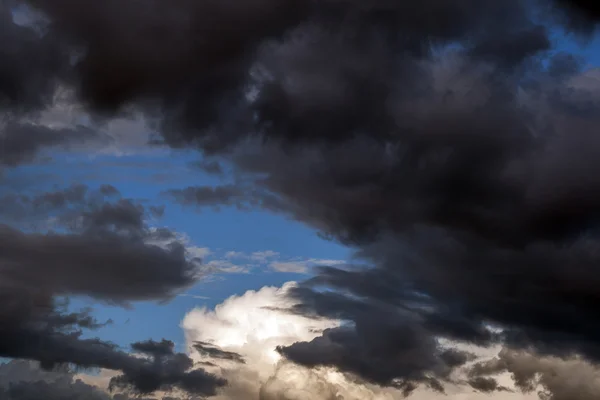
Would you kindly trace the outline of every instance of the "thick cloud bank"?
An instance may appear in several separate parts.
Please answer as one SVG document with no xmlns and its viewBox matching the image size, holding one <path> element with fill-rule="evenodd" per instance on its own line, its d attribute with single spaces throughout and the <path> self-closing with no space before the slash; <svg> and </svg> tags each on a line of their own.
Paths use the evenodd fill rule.
<svg viewBox="0 0 600 400">
<path fill-rule="evenodd" d="M 176 388 L 208 396 L 225 381 L 193 366 L 192 360 L 184 354 L 174 352 L 174 344 L 169 341 L 134 343 L 131 350 L 145 354 L 144 358 L 136 357 L 112 344 L 96 339 L 82 339 L 83 332 L 93 330 L 103 325 L 94 319 L 88 310 L 71 311 L 63 296 L 80 295 L 104 302 L 123 305 L 140 300 L 165 301 L 195 282 L 202 274 L 200 261 L 192 256 L 173 231 L 151 228 L 147 222 L 149 210 L 132 200 L 122 198 L 114 187 L 105 185 L 94 191 L 80 184 L 63 190 L 29 195 L 6 195 L 0 198 L 0 218 L 13 224 L 0 223 L 0 296 L 3 306 L 0 312 L 0 357 L 35 360 L 45 369 L 70 364 L 88 368 L 94 367 L 113 370 L 123 374 L 113 379 L 113 386 L 143 393 Z M 54 391 L 40 383 L 37 387 L 26 390 Z M 39 226 L 33 232 L 31 226 Z"/>
<path fill-rule="evenodd" d="M 546 357 L 576 356 L 595 364 L 600 360 L 600 327 L 596 307 L 600 293 L 598 218 L 600 211 L 599 148 L 598 74 L 558 47 L 553 32 L 569 32 L 584 40 L 595 34 L 599 12 L 586 1 L 538 0 L 376 0 L 368 2 L 351 0 L 172 0 L 7 0 L 0 5 L 0 164 L 3 169 L 30 162 L 49 148 L 66 149 L 102 140 L 97 132 L 112 118 L 138 112 L 159 119 L 155 143 L 194 148 L 227 166 L 233 182 L 218 188 L 172 188 L 167 195 L 183 204 L 260 207 L 287 215 L 356 250 L 355 265 L 323 267 L 314 278 L 286 291 L 288 299 L 276 304 L 300 324 L 304 317 L 337 320 L 339 324 L 280 343 L 272 359 L 281 356 L 313 373 L 323 369 L 410 394 L 417 386 L 440 392 L 453 382 L 453 373 L 470 362 L 471 354 L 440 346 L 442 340 L 469 346 L 500 346 Z M 226 382 L 200 369 L 191 371 L 190 359 L 156 344 L 143 362 L 103 342 L 80 339 L 80 330 L 97 324 L 86 315 L 65 313 L 56 306 L 57 297 L 75 294 L 113 303 L 167 298 L 196 281 L 198 265 L 171 231 L 152 229 L 145 223 L 148 211 L 128 199 L 105 200 L 101 189 L 90 198 L 79 194 L 21 194 L 1 200 L 9 207 L 0 227 L 0 293 L 11 306 L 0 312 L 0 355 L 40 360 L 45 366 L 68 362 L 123 371 L 122 381 L 146 392 L 166 384 L 209 395 Z M 94 128 L 43 126 L 32 121 L 51 106 L 60 87 L 75 91 L 73 102 L 90 114 Z M 200 351 L 240 365 L 240 359 L 198 337 Z M 471 385 L 482 390 L 505 390 L 485 376 L 474 376 Z M 135 377 L 141 371 L 155 383 L 149 387 Z M 40 269 L 54 272 L 48 279 L 39 279 Z M 28 15 L 27 23 L 15 21 L 18 13 Z"/>
</svg>

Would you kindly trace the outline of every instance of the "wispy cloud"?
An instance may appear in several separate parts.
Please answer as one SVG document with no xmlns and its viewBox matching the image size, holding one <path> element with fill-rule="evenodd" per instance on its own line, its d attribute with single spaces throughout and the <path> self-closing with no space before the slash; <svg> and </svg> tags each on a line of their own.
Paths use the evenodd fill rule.
<svg viewBox="0 0 600 400">
<path fill-rule="evenodd" d="M 301 259 L 297 259 L 289 261 L 274 261 L 269 264 L 269 268 L 274 271 L 278 272 L 289 273 L 302 273 L 300 274 L 308 273 L 310 269 L 316 266 L 320 266 L 327 265 L 327 266 L 344 264 L 346 262 L 342 260 L 322 259 L 313 259 L 315 258 L 303 260 Z"/>
<path fill-rule="evenodd" d="M 189 293 L 178 294 L 179 297 L 187 297 L 200 300 L 206 300 L 210 299 L 210 297 L 198 295 L 193 294 Z"/>
</svg>

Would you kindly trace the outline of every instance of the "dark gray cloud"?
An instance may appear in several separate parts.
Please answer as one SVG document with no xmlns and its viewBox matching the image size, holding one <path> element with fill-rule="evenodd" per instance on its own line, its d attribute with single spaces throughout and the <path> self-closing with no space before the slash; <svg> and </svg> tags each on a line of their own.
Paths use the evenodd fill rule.
<svg viewBox="0 0 600 400">
<path fill-rule="evenodd" d="M 0 20 L 2 27 L 0 31 L 0 91 L 0 110 L 20 113 L 32 111 L 42 108 L 51 102 L 59 79 L 68 68 L 68 48 L 60 44 L 54 35 L 41 36 L 36 30 L 15 24 L 10 11 L 20 2 L 7 1 L 0 4 Z"/>
<path fill-rule="evenodd" d="M 102 116 L 135 101 L 158 108 L 164 118 L 164 140 L 174 146 L 189 144 L 232 161 L 242 185 L 186 189 L 169 193 L 183 204 L 257 206 L 283 212 L 318 229 L 325 236 L 356 248 L 358 260 L 370 268 L 325 268 L 293 293 L 305 305 L 294 311 L 343 318 L 348 324 L 307 343 L 299 343 L 279 350 L 298 364 L 334 366 L 374 382 L 411 388 L 420 381 L 440 390 L 451 369 L 467 360 L 449 356 L 436 340 L 440 337 L 483 345 L 506 341 L 509 345 L 553 353 L 577 352 L 598 360 L 600 330 L 596 320 L 598 247 L 597 228 L 600 181 L 591 171 L 598 170 L 598 95 L 576 86 L 580 66 L 560 55 L 545 66 L 552 44 L 548 36 L 555 20 L 584 32 L 598 16 L 580 2 L 569 2 L 578 9 L 554 7 L 558 2 L 538 2 L 553 14 L 533 14 L 534 3 L 520 0 L 330 1 L 189 1 L 120 1 L 28 0 L 49 17 L 48 34 L 35 44 L 61 55 L 56 43 L 76 43 L 86 49 L 67 76 L 76 86 L 81 100 Z M 65 276 L 47 281 L 55 292 L 85 294 L 105 300 L 124 301 L 122 284 L 111 279 L 118 266 L 129 265 L 135 278 L 142 259 L 152 272 L 130 291 L 135 299 L 166 292 L 189 282 L 189 266 L 181 246 L 153 247 L 156 233 L 144 227 L 139 206 L 120 200 L 60 220 L 73 234 L 25 234 L 6 227 L 6 268 L 14 282 L 29 281 L 42 256 L 61 248 L 49 266 Z M 21 70 L 52 83 L 56 68 Z M 166 374 L 168 383 L 191 385 L 187 378 Z M 81 264 L 89 265 L 94 282 L 82 276 Z M 497 335 L 485 327 L 490 323 L 505 329 Z M 9 99 L 27 98 L 20 86 Z M 14 28 L 19 38 L 32 33 Z M 168 273 L 158 266 L 171 265 Z"/>
<path fill-rule="evenodd" d="M 555 3 L 560 6 L 563 10 L 567 11 L 566 16 L 566 22 L 568 27 L 587 34 L 590 34 L 596 30 L 598 21 L 600 21 L 600 9 L 595 3 L 584 0 L 555 0 Z"/>
<path fill-rule="evenodd" d="M 225 381 L 200 369 L 194 369 L 192 360 L 186 355 L 174 352 L 173 343 L 166 341 L 133 343 L 132 350 L 147 354 L 144 358 L 137 357 L 99 339 L 83 339 L 83 332 L 103 326 L 91 316 L 90 311 L 72 311 L 58 300 L 63 296 L 84 296 L 104 302 L 126 305 L 131 302 L 144 300 L 165 301 L 191 285 L 201 276 L 201 261 L 186 253 L 185 244 L 177 240 L 175 233 L 163 228 L 151 228 L 146 221 L 149 211 L 141 203 L 122 198 L 116 188 L 105 184 L 93 190 L 83 185 L 74 185 L 63 190 L 2 197 L 2 217 L 17 219 L 19 224 L 52 217 L 52 224 L 33 232 L 5 224 L 0 225 L 0 297 L 4 305 L 0 315 L 0 356 L 39 361 L 44 368 L 52 368 L 58 365 L 71 364 L 81 367 L 98 367 L 122 372 L 112 383 L 114 387 L 145 393 L 161 390 L 179 389 L 200 395 L 211 395 Z M 10 399 L 58 389 L 46 383 L 10 387 Z"/>
<path fill-rule="evenodd" d="M 55 371 L 47 371 L 39 367 L 37 363 L 20 360 L 13 360 L 0 365 L 0 400 L 38 400 L 42 399 L 57 400 L 127 400 L 131 399 L 154 400 L 157 398 L 141 397 L 137 394 L 119 393 L 112 394 L 102 388 L 86 383 L 71 370 L 67 368 Z M 163 397 L 163 399 L 178 400 L 174 397 Z"/>
<path fill-rule="evenodd" d="M 50 372 L 42 370 L 32 362 L 14 360 L 0 365 L 0 400 L 36 400 L 40 399 L 61 400 L 67 399 L 78 400 L 111 400 L 112 396 L 75 378 L 73 373 L 66 369 L 59 372 Z"/>
<path fill-rule="evenodd" d="M 104 2 L 100 5 L 90 2 L 71 1 L 23 0 L 49 17 L 44 38 L 54 45 L 40 45 L 72 66 L 66 81 L 76 83 L 81 98 L 94 109 L 102 113 L 118 110 L 129 103 L 144 99 L 158 100 L 158 106 L 166 112 L 165 139 L 175 146 L 189 141 L 200 143 L 207 152 L 226 148 L 245 137 L 250 127 L 272 137 L 296 142 L 300 139 L 345 137 L 361 130 L 386 136 L 393 127 L 386 111 L 386 99 L 396 92 L 389 82 L 405 85 L 406 96 L 418 89 L 411 84 L 415 58 L 427 57 L 430 47 L 453 41 L 467 41 L 475 54 L 513 65 L 549 47 L 546 32 L 525 18 L 525 1 L 513 0 L 502 2 L 468 0 L 450 5 L 446 0 L 430 0 L 425 3 L 378 0 L 365 5 L 354 0 L 316 2 L 293 0 L 278 2 L 267 0 L 219 2 L 198 2 L 182 0 L 168 7 L 157 1 Z M 62 45 L 76 44 L 85 48 L 76 63 L 54 48 L 60 37 Z M 256 84 L 262 87 L 253 107 L 248 107 L 245 90 Z M 313 36 L 310 47 L 298 40 L 301 36 Z M 387 129 L 373 129 L 373 120 Z M 57 75 L 53 68 L 45 74 Z"/>
<path fill-rule="evenodd" d="M 56 213 L 54 230 L 43 233 L 24 232 L 7 225 L 0 226 L 0 251 L 2 286 L 31 288 L 36 287 L 56 294 L 88 296 L 112 302 L 126 302 L 136 300 L 167 299 L 194 283 L 200 276 L 200 262 L 188 256 L 184 244 L 177 240 L 174 233 L 164 229 L 153 229 L 146 224 L 146 211 L 143 206 L 127 199 L 121 199 L 111 202 L 86 203 L 85 188 L 77 186 L 62 192 L 47 193 L 30 198 L 26 197 L 17 199 L 34 208 L 41 207 L 47 210 L 63 209 L 70 205 L 76 205 L 61 213 Z"/>
<path fill-rule="evenodd" d="M 176 389 L 180 389 L 191 394 L 206 396 L 214 395 L 217 388 L 226 384 L 225 380 L 200 369 L 193 369 L 194 364 L 190 357 L 185 354 L 174 352 L 174 343 L 163 339 L 161 342 L 148 341 L 135 343 L 131 346 L 134 351 L 138 351 L 150 357 L 150 360 L 137 358 L 139 366 L 134 364 L 127 368 L 122 368 L 123 374 L 111 379 L 110 386 L 113 390 L 117 388 L 126 389 L 130 388 L 141 393 L 151 393 L 158 390 L 169 391 Z"/>
<path fill-rule="evenodd" d="M 456 17 L 446 26 L 415 3 L 389 3 L 384 17 L 376 12 L 379 5 L 358 10 L 333 29 L 325 29 L 313 20 L 283 39 L 261 49 L 258 62 L 262 68 L 255 108 L 262 140 L 245 142 L 234 150 L 233 160 L 239 174 L 249 179 L 234 187 L 186 189 L 176 193 L 183 204 L 249 204 L 280 211 L 317 228 L 325 236 L 357 248 L 357 260 L 370 268 L 322 268 L 318 276 L 293 293 L 305 306 L 295 311 L 348 320 L 348 327 L 328 331 L 315 340 L 279 349 L 289 359 L 308 366 L 331 365 L 376 383 L 393 385 L 444 381 L 449 369 L 440 355 L 439 337 L 481 345 L 503 341 L 517 347 L 532 347 L 547 353 L 581 353 L 598 360 L 598 328 L 594 308 L 598 238 L 596 233 L 600 184 L 591 171 L 597 170 L 596 137 L 598 93 L 581 87 L 578 65 L 561 55 L 551 60 L 550 69 L 541 62 L 550 46 L 547 29 L 532 21 L 523 2 L 477 3 L 424 2 L 433 11 L 439 6 Z M 438 54 L 421 43 L 435 44 L 443 39 L 464 40 L 464 47 Z M 333 7 L 320 17 L 329 22 L 339 10 Z M 400 9 L 415 20 L 398 23 Z M 504 334 L 491 333 L 488 324 L 504 328 Z M 322 286 L 338 291 L 336 295 L 321 291 Z M 277 206 L 261 201 L 275 198 Z M 492 382 L 476 381 L 480 388 Z"/>
<path fill-rule="evenodd" d="M 86 313 L 67 313 L 50 295 L 20 289 L 16 290 L 3 289 L 0 294 L 6 306 L 0 315 L 1 324 L 0 333 L 0 356 L 21 359 L 37 360 L 44 369 L 52 368 L 58 365 L 73 364 L 79 367 L 92 368 L 103 368 L 122 372 L 111 380 L 111 387 L 145 393 L 149 393 L 159 390 L 167 390 L 179 389 L 199 395 L 212 395 L 218 387 L 224 385 L 225 381 L 200 369 L 194 369 L 192 360 L 184 354 L 174 352 L 172 345 L 166 352 L 146 351 L 147 358 L 137 357 L 119 349 L 115 345 L 96 339 L 81 339 L 82 330 L 98 327 L 97 322 Z M 132 350 L 160 347 L 160 343 L 147 342 L 132 344 Z M 25 386 L 22 390 L 37 390 Z"/>
<path fill-rule="evenodd" d="M 484 384 L 485 391 L 500 390 L 505 390 L 491 382 L 497 381 L 493 378 L 500 373 L 510 373 L 514 380 L 516 387 L 525 393 L 537 391 L 542 400 L 585 400 L 597 398 L 600 393 L 600 385 L 598 381 L 600 374 L 599 366 L 577 357 L 546 357 L 534 352 L 503 349 L 496 357 L 490 360 L 477 363 L 470 369 L 471 383 L 475 382 Z M 482 390 L 482 388 L 475 386 L 473 387 Z M 483 382 L 490 382 L 489 386 Z"/>
<path fill-rule="evenodd" d="M 63 150 L 92 141 L 99 141 L 103 139 L 97 132 L 85 127 L 81 127 L 77 129 L 54 129 L 47 126 L 35 124 L 27 122 L 17 122 L 13 120 L 0 125 L 0 166 L 13 167 L 24 163 L 33 161 L 45 150 L 56 148 Z"/>
<path fill-rule="evenodd" d="M 474 377 L 476 378 L 471 378 L 468 382 L 471 387 L 482 392 L 493 392 L 499 389 L 500 386 L 495 378 L 485 377 Z"/>
<path fill-rule="evenodd" d="M 124 4 L 118 1 L 110 1 L 99 4 L 93 2 L 32 0 L 26 2 L 45 13 L 53 21 L 49 28 L 52 34 L 59 35 L 85 47 L 86 51 L 71 73 L 76 77 L 81 98 L 95 109 L 102 111 L 113 111 L 130 102 L 142 99 L 156 99 L 177 115 L 177 120 L 171 119 L 174 127 L 207 127 L 222 116 L 226 103 L 235 102 L 243 90 L 252 54 L 262 41 L 279 35 L 306 16 L 309 2 L 294 0 L 278 1 L 266 0 L 219 2 L 215 1 L 201 2 L 180 0 L 168 6 L 159 1 L 131 1 Z M 174 144 L 191 138 L 188 130 L 173 129 L 168 141 Z"/>
</svg>

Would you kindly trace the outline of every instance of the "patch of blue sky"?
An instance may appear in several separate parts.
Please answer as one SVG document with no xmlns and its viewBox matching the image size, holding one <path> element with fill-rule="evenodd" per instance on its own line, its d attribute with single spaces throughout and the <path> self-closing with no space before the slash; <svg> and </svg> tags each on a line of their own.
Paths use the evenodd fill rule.
<svg viewBox="0 0 600 400">
<path fill-rule="evenodd" d="M 115 186 L 125 198 L 146 199 L 148 205 L 166 205 L 165 215 L 155 222 L 156 226 L 165 226 L 184 235 L 191 249 L 204 257 L 205 265 L 215 269 L 215 273 L 166 304 L 148 303 L 144 302 L 133 304 L 131 309 L 95 304 L 88 299 L 72 299 L 71 308 L 92 306 L 99 321 L 113 319 L 113 323 L 96 331 L 85 333 L 87 337 L 98 336 L 124 347 L 136 340 L 168 338 L 180 345 L 184 343 L 183 333 L 179 325 L 186 312 L 197 306 L 213 307 L 232 295 L 259 289 L 266 285 L 279 286 L 288 281 L 305 279 L 312 266 L 347 259 L 351 252 L 346 248 L 319 238 L 313 229 L 279 215 L 259 210 L 245 211 L 230 207 L 221 207 L 219 211 L 208 208 L 200 212 L 172 203 L 160 194 L 163 190 L 198 185 L 215 185 L 222 183 L 219 178 L 190 167 L 190 163 L 199 159 L 196 152 L 159 151 L 119 156 L 108 154 L 95 155 L 54 153 L 52 162 L 19 167 L 8 172 L 6 179 L 23 182 L 20 178 L 34 180 L 35 185 L 22 184 L 24 188 L 34 187 L 36 192 L 52 190 L 81 182 L 94 189 L 105 183 Z"/>
</svg>

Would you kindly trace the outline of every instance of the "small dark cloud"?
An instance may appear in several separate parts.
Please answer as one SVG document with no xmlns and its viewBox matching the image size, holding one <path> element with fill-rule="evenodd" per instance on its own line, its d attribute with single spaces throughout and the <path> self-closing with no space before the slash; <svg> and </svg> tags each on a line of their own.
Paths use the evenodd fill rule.
<svg viewBox="0 0 600 400">
<path fill-rule="evenodd" d="M 123 374 L 111 379 L 110 386 L 113 390 L 117 388 L 126 389 L 130 388 L 141 393 L 151 393 L 158 390 L 167 390 L 180 389 L 190 393 L 206 396 L 214 395 L 217 388 L 226 384 L 225 380 L 200 369 L 193 369 L 194 362 L 186 355 L 182 353 L 175 353 L 173 343 L 164 339 L 160 342 L 148 341 L 131 344 L 132 349 L 150 356 L 150 360 L 141 359 L 140 366 L 133 365 L 127 369 L 122 369 Z"/>
<path fill-rule="evenodd" d="M 223 350 L 218 348 L 218 347 L 206 342 L 196 341 L 198 342 L 194 342 L 193 348 L 201 355 L 212 359 L 232 361 L 238 363 L 245 363 L 244 359 L 240 354 L 233 352 Z"/>
<path fill-rule="evenodd" d="M 0 293 L 4 304 L 8 305 L 0 315 L 2 326 L 0 330 L 0 356 L 4 357 L 37 360 L 44 369 L 49 369 L 58 365 L 73 364 L 79 367 L 90 368 L 102 368 L 120 371 L 121 375 L 113 379 L 112 386 L 124 389 L 130 388 L 141 393 L 149 393 L 159 389 L 170 390 L 177 388 L 201 395 L 213 395 L 216 388 L 225 384 L 223 380 L 198 369 L 192 369 L 194 363 L 186 355 L 167 350 L 160 354 L 153 352 L 149 358 L 140 358 L 119 350 L 116 346 L 98 339 L 81 339 L 82 330 L 96 327 L 96 323 L 87 313 L 65 313 L 53 299 L 47 295 L 28 293 L 21 291 L 10 291 L 3 289 Z"/>
<path fill-rule="evenodd" d="M 493 392 L 497 390 L 499 386 L 497 381 L 493 378 L 485 377 L 476 377 L 468 381 L 469 385 L 475 389 L 482 392 Z"/>
<path fill-rule="evenodd" d="M 111 394 L 104 388 L 97 387 L 83 382 L 70 368 L 64 368 L 53 371 L 47 371 L 39 367 L 37 363 L 20 360 L 13 360 L 0 365 L 0 398 L 4 400 L 36 400 L 40 399 L 59 400 L 71 399 L 76 400 L 128 400 L 132 399 L 147 400 L 152 400 L 152 397 L 142 397 L 136 393 L 129 393 L 123 392 Z M 173 399 L 177 399 L 173 397 L 165 397 Z"/>
<path fill-rule="evenodd" d="M 397 310 L 380 305 L 364 303 L 357 300 L 348 299 L 338 294 L 329 293 L 314 293 L 308 298 L 304 289 L 299 289 L 295 295 L 308 300 L 296 310 L 302 313 L 304 307 L 316 310 L 317 314 L 344 320 L 351 320 L 353 324 L 325 330 L 321 335 L 309 342 L 299 342 L 287 347 L 279 347 L 278 351 L 292 361 L 308 367 L 314 367 L 322 365 L 336 367 L 342 371 L 352 373 L 372 383 L 387 386 L 396 386 L 405 390 L 409 387 L 415 388 L 417 384 L 422 383 L 443 392 L 443 387 L 438 381 L 448 380 L 450 372 L 455 368 L 462 366 L 472 358 L 469 354 L 440 347 L 435 338 L 424 327 L 417 316 L 407 311 Z"/>
<path fill-rule="evenodd" d="M 44 150 L 55 148 L 66 150 L 78 145 L 82 146 L 89 142 L 99 142 L 106 139 L 93 130 L 85 127 L 56 129 L 47 126 L 24 122 L 18 122 L 12 121 L 0 127 L 0 165 L 7 167 L 13 167 L 25 163 L 34 161 Z"/>
<path fill-rule="evenodd" d="M 151 340 L 140 342 L 133 343 L 131 346 L 132 350 L 151 356 L 159 358 L 173 354 L 175 344 L 171 341 L 163 339 L 163 340 L 159 342 Z"/>
<path fill-rule="evenodd" d="M 68 214 L 64 225 L 71 229 L 65 233 L 25 233 L 6 225 L 0 226 L 1 247 L 0 258 L 6 267 L 0 272 L 4 283 L 10 287 L 38 288 L 60 294 L 88 296 L 112 302 L 124 302 L 135 300 L 168 299 L 199 279 L 199 265 L 187 259 L 184 245 L 173 238 L 165 242 L 165 230 L 156 231 L 145 225 L 143 207 L 127 200 L 121 200 L 113 204 L 105 204 L 95 209 L 77 214 Z"/>
</svg>

